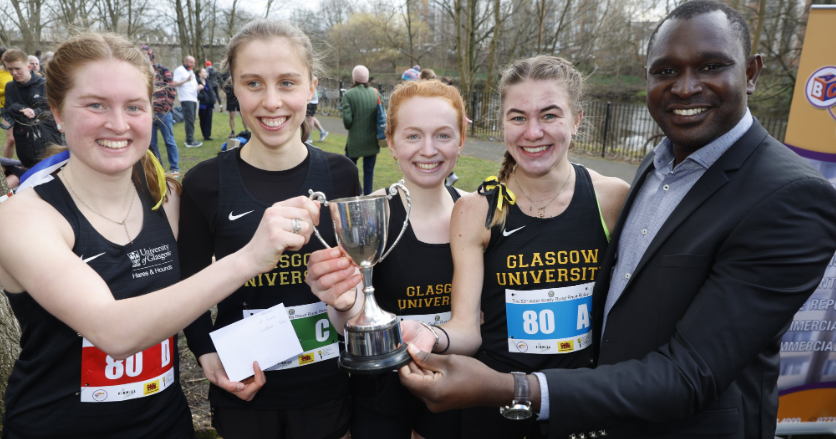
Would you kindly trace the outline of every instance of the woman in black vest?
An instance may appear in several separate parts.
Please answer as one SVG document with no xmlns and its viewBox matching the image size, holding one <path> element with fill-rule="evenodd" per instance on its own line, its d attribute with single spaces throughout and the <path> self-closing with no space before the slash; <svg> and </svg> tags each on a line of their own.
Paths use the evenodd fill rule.
<svg viewBox="0 0 836 439">
<path fill-rule="evenodd" d="M 412 203 L 409 225 L 403 237 L 384 261 L 374 267 L 373 282 L 376 291 L 375 298 L 382 308 L 397 315 L 399 320 L 435 326 L 443 324 L 450 320 L 453 261 L 450 246 L 450 219 L 455 202 L 465 193 L 444 185 L 445 178 L 454 168 L 464 144 L 466 121 L 464 104 L 458 90 L 437 81 L 421 81 L 398 84 L 390 97 L 387 130 L 387 141 L 391 154 L 403 173 L 405 185 L 410 192 Z M 396 373 L 388 372 L 380 375 L 352 375 L 353 414 L 351 432 L 353 439 L 391 438 L 396 439 L 422 438 L 435 439 L 461 437 L 460 411 L 432 414 L 422 402 L 401 385 Z M 324 290 L 331 275 L 317 276 L 320 269 L 330 272 L 330 264 L 348 261 L 339 257 L 339 250 L 323 250 L 312 255 L 308 281 L 317 293 L 332 305 L 329 309 L 333 322 L 340 327 L 361 310 L 364 302 L 362 294 L 345 294 L 337 298 Z M 399 234 L 406 218 L 406 196 L 401 192 L 401 196 L 390 201 L 389 240 L 393 241 Z M 435 343 L 435 336 L 423 334 L 430 339 Z M 385 190 L 379 190 L 375 195 L 383 195 Z M 352 277 L 349 282 L 360 280 Z"/>
<path fill-rule="evenodd" d="M 324 192 L 328 199 L 360 195 L 357 168 L 346 156 L 328 153 L 302 142 L 309 136 L 310 128 L 305 124 L 306 108 L 316 86 L 317 59 L 307 36 L 287 21 L 256 20 L 249 23 L 230 41 L 224 66 L 228 69 L 243 119 L 253 132 L 247 145 L 221 153 L 218 157 L 200 163 L 185 176 L 180 222 L 181 234 L 179 241 L 183 275 L 187 277 L 212 264 L 213 255 L 220 263 L 250 240 L 257 229 L 261 213 L 273 204 L 313 190 Z M 339 329 L 330 323 L 325 307 L 304 282 L 309 254 L 324 247 L 317 239 L 292 252 L 283 254 L 278 264 L 240 284 L 237 292 L 220 303 L 214 325 L 208 311 L 185 330 L 189 345 L 211 383 L 209 394 L 215 427 L 225 439 L 302 437 L 314 439 L 347 437 L 350 414 L 349 384 L 347 375 L 337 367 Z M 229 382 L 209 334 L 212 330 L 227 326 L 280 303 L 286 306 L 304 353 L 265 370 L 266 382 Z M 326 240 L 335 244 L 330 213 L 323 208 L 319 229 Z"/>
<path fill-rule="evenodd" d="M 310 221 L 318 220 L 319 206 L 301 197 L 268 210 L 254 239 L 237 253 L 181 283 L 176 241 L 179 200 L 177 181 L 167 180 L 149 149 L 152 120 L 153 71 L 147 59 L 131 42 L 114 34 L 85 34 L 73 37 L 59 47 L 50 66 L 47 97 L 57 123 L 66 135 L 69 152 L 61 152 L 69 157 L 60 173 L 31 190 L 21 191 L 0 206 L 0 218 L 15 218 L 16 226 L 0 228 L 0 278 L 22 330 L 21 353 L 10 376 L 5 398 L 4 438 L 120 438 L 194 438 L 191 415 L 179 383 L 176 333 L 241 285 L 244 281 L 276 264 L 285 249 L 300 249 L 310 238 Z"/>
</svg>

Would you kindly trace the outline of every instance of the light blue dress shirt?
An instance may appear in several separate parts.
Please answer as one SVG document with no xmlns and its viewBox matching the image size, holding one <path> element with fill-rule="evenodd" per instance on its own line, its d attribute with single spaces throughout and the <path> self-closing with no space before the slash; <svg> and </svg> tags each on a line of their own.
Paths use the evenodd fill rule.
<svg viewBox="0 0 836 439">
<path fill-rule="evenodd" d="M 608 314 L 624 290 L 643 255 L 666 220 L 694 185 L 712 164 L 751 128 L 754 120 L 748 108 L 745 115 L 731 130 L 693 153 L 677 166 L 673 166 L 675 157 L 671 141 L 666 136 L 654 149 L 655 156 L 653 163 L 654 168 L 647 176 L 634 201 L 619 239 L 617 252 L 618 256 L 612 275 L 605 305 L 602 332 L 603 336 Z M 537 420 L 549 420 L 549 404 L 547 383 L 544 373 L 535 372 L 541 387 L 541 408 Z"/>
</svg>

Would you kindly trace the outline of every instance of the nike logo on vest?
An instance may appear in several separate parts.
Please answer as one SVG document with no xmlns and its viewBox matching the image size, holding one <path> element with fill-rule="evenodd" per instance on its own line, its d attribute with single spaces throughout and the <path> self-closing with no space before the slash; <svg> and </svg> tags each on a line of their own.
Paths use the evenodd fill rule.
<svg viewBox="0 0 836 439">
<path fill-rule="evenodd" d="M 253 212 L 253 210 L 237 215 L 233 215 L 233 212 L 231 211 L 228 218 L 229 218 L 230 221 L 234 221 L 248 214 Z"/>
</svg>

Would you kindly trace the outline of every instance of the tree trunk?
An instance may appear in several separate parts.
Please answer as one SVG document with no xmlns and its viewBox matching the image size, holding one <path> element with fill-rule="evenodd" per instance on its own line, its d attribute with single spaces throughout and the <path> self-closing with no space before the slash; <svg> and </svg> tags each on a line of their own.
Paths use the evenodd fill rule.
<svg viewBox="0 0 836 439">
<path fill-rule="evenodd" d="M 195 4 L 194 23 L 195 32 L 194 39 L 195 52 L 194 55 L 196 59 L 196 67 L 200 68 L 204 68 L 206 59 L 204 53 L 204 46 L 203 48 L 204 40 L 203 35 L 204 31 L 203 20 L 203 15 L 202 0 L 194 0 Z"/>
<path fill-rule="evenodd" d="M 759 0 L 758 9 L 758 13 L 757 24 L 755 32 L 753 36 L 752 49 L 753 54 L 757 53 L 759 49 L 759 45 L 763 30 L 766 17 L 766 11 L 767 9 L 766 0 Z"/>
<path fill-rule="evenodd" d="M 8 379 L 20 351 L 20 347 L 19 342 L 21 334 L 17 319 L 13 315 L 10 305 L 0 285 L 0 431 L 3 431 L 2 419 L 5 410 L 4 397 L 8 382 Z M 9 189 L 5 178 L 0 178 L 0 193 L 7 194 Z"/>
<path fill-rule="evenodd" d="M 489 105 L 493 94 L 495 70 L 496 66 L 496 54 L 498 42 L 502 36 L 503 25 L 501 17 L 501 0 L 494 0 L 494 27 L 489 50 L 486 83 L 482 103 L 482 118 L 484 121 L 489 114 Z"/>
<path fill-rule="evenodd" d="M 183 13 L 183 4 L 182 0 L 174 0 L 175 6 L 177 24 L 179 39 L 180 39 L 179 43 L 181 51 L 181 62 L 186 56 L 191 54 L 190 46 L 191 47 L 190 40 L 188 34 L 186 18 Z"/>
</svg>

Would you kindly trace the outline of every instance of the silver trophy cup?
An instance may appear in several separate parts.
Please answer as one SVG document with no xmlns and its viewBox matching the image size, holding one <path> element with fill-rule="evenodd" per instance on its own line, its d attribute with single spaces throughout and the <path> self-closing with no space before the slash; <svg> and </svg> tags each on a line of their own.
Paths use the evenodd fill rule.
<svg viewBox="0 0 836 439">
<path fill-rule="evenodd" d="M 384 259 L 397 244 L 406 230 L 411 209 L 411 198 L 402 180 L 388 188 L 388 195 L 373 195 L 345 198 L 328 201 L 322 192 L 309 191 L 311 198 L 330 208 L 336 239 L 341 251 L 360 268 L 363 277 L 365 301 L 362 311 L 345 324 L 346 349 L 340 356 L 340 366 L 351 373 L 368 374 L 382 373 L 406 365 L 411 359 L 402 340 L 399 323 L 395 315 L 380 308 L 375 299 L 372 283 L 372 267 Z M 399 235 L 390 248 L 384 253 L 388 232 L 389 212 L 387 200 L 398 195 L 398 188 L 404 191 L 407 199 L 406 219 Z M 327 248 L 331 248 L 322 238 L 315 227 L 314 233 Z"/>
</svg>

